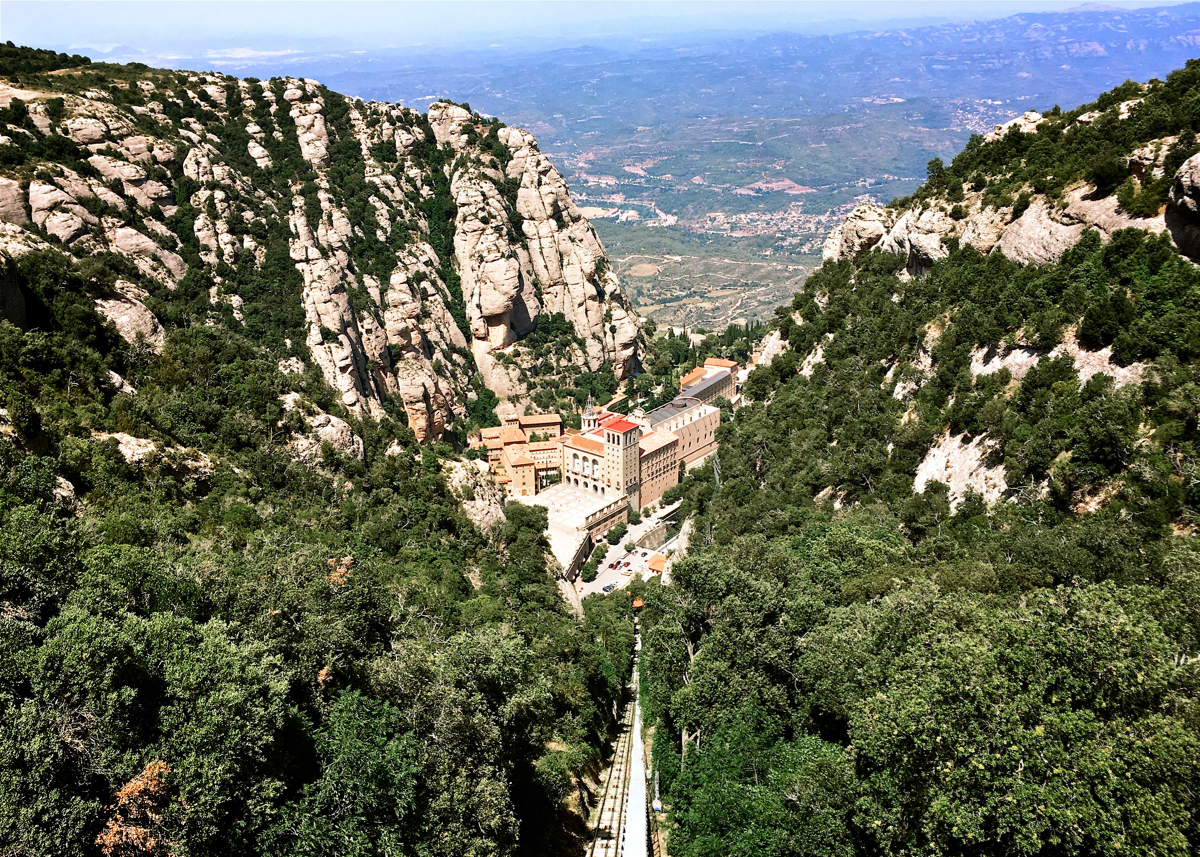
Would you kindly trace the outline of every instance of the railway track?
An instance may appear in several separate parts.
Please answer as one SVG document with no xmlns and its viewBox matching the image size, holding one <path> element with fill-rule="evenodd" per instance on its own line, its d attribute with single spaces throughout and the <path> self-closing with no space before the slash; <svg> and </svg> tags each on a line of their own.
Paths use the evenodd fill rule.
<svg viewBox="0 0 1200 857">
<path fill-rule="evenodd" d="M 612 764 L 606 780 L 593 831 L 593 838 L 587 857 L 621 857 L 623 850 L 625 818 L 629 781 L 632 766 L 631 761 L 633 723 L 635 703 L 632 698 L 625 706 Z M 636 693 L 638 678 L 636 662 L 632 679 L 631 689 Z"/>
</svg>

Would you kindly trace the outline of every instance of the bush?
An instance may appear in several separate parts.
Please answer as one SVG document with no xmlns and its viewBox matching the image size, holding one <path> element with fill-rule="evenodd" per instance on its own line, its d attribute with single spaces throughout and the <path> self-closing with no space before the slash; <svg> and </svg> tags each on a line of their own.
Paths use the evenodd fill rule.
<svg viewBox="0 0 1200 857">
<path fill-rule="evenodd" d="M 589 560 L 582 566 L 581 575 L 583 582 L 588 583 L 592 582 L 596 579 L 598 571 L 598 566 L 597 562 L 593 560 Z"/>
<path fill-rule="evenodd" d="M 619 523 L 608 531 L 605 537 L 609 544 L 614 545 L 619 543 L 628 530 L 628 526 L 624 523 Z"/>
</svg>

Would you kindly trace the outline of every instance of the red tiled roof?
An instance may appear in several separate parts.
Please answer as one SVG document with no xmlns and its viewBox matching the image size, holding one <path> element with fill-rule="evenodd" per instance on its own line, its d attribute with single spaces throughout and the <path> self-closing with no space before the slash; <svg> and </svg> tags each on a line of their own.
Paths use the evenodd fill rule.
<svg viewBox="0 0 1200 857">
<path fill-rule="evenodd" d="M 680 386 L 683 388 L 691 385 L 702 379 L 706 374 L 703 367 L 697 367 L 697 368 L 683 376 L 680 380 Z"/>
<path fill-rule="evenodd" d="M 505 445 L 516 443 L 524 443 L 528 440 L 525 434 L 520 428 L 513 426 L 506 426 L 501 429 L 500 438 Z"/>
<path fill-rule="evenodd" d="M 736 368 L 738 365 L 736 361 L 718 358 L 713 358 L 711 357 L 706 359 L 704 365 L 710 367 L 730 369 Z"/>
<path fill-rule="evenodd" d="M 624 419 L 619 419 L 615 421 L 607 424 L 606 423 L 605 428 L 622 434 L 639 427 L 637 424 Z"/>
<path fill-rule="evenodd" d="M 571 437 L 566 441 L 566 445 L 575 448 L 597 455 L 603 454 L 604 450 L 604 443 L 589 437 L 579 435 Z"/>
<path fill-rule="evenodd" d="M 657 553 L 647 562 L 648 567 L 652 572 L 661 573 L 665 570 L 666 558 L 663 554 Z"/>
<path fill-rule="evenodd" d="M 517 416 L 517 422 L 521 425 L 557 425 L 561 423 L 561 417 L 557 414 L 532 414 Z"/>
</svg>

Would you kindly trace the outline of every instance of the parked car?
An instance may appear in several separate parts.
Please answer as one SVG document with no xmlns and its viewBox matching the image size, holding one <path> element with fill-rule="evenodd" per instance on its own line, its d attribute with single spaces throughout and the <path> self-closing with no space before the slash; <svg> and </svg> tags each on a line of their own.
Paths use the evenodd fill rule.
<svg viewBox="0 0 1200 857">
<path fill-rule="evenodd" d="M 610 593 L 616 588 L 618 584 L 614 582 L 609 584 L 602 589 L 603 593 Z"/>
</svg>

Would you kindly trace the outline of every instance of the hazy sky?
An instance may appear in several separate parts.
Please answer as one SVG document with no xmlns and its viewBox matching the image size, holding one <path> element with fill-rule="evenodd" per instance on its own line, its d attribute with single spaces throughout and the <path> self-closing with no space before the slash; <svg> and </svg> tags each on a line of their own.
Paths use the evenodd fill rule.
<svg viewBox="0 0 1200 857">
<path fill-rule="evenodd" d="M 139 2 L 102 0 L 0 0 L 0 39 L 26 44 L 100 54 L 119 46 L 118 54 L 143 53 L 149 56 L 209 56 L 216 59 L 301 51 L 490 45 L 531 48 L 530 39 L 639 39 L 704 30 L 829 32 L 905 22 L 930 23 L 940 19 L 993 18 L 1020 12 L 1062 10 L 1080 5 L 1080 0 L 817 0 L 797 2 L 687 2 L 683 0 L 647 2 L 464 0 L 457 2 L 391 2 L 263 0 L 214 2 L 143 0 Z M 1128 7 L 1175 5 L 1171 0 L 1109 0 L 1108 5 Z"/>
</svg>

